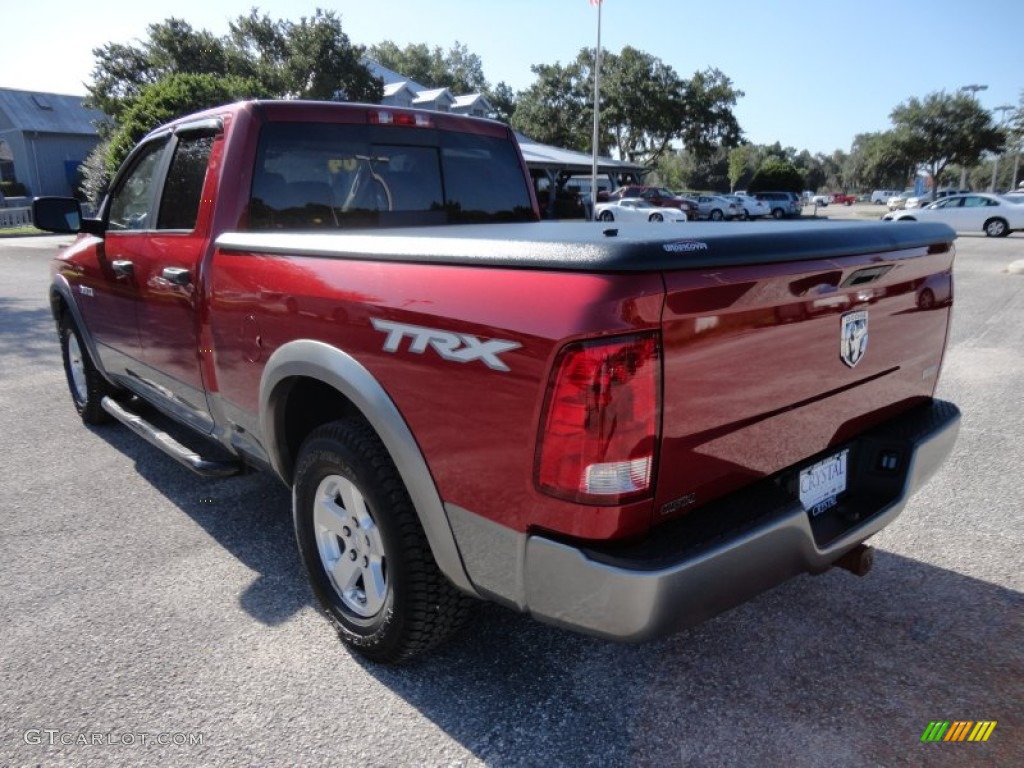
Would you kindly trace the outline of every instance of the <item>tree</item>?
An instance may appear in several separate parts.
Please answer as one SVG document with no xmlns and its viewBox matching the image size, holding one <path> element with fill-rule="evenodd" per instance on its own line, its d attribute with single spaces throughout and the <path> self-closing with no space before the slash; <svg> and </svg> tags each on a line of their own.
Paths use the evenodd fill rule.
<svg viewBox="0 0 1024 768">
<path fill-rule="evenodd" d="M 903 146 L 894 131 L 857 134 L 854 139 L 846 161 L 844 174 L 851 186 L 863 189 L 881 188 L 902 189 L 914 173 L 916 163 L 908 157 Z"/>
<path fill-rule="evenodd" d="M 234 76 L 221 77 L 210 74 L 172 74 L 153 84 L 143 87 L 139 95 L 122 115 L 121 123 L 110 139 L 106 152 L 105 163 L 107 172 L 112 175 L 117 169 L 140 139 L 155 127 L 188 113 L 243 99 L 264 96 L 259 83 Z"/>
<path fill-rule="evenodd" d="M 669 66 L 655 57 L 627 45 L 619 55 L 602 51 L 601 78 L 601 136 L 598 141 L 603 151 L 617 149 L 622 158 L 645 164 L 653 164 L 670 149 L 672 142 L 679 141 L 700 159 L 708 159 L 720 146 L 733 147 L 740 141 L 740 129 L 730 109 L 742 92 L 735 90 L 727 77 L 717 70 L 696 73 L 691 80 L 684 80 Z M 594 49 L 581 49 L 575 60 L 566 65 L 536 65 L 531 68 L 537 77 L 533 85 L 519 95 L 513 125 L 539 141 L 558 144 L 583 151 L 590 151 L 593 127 Z"/>
<path fill-rule="evenodd" d="M 257 83 L 261 92 L 273 97 L 290 98 L 341 99 L 379 103 L 383 86 L 360 61 L 365 49 L 351 43 L 334 11 L 317 10 L 313 16 L 301 18 L 299 22 L 275 21 L 253 9 L 247 16 L 240 16 L 229 24 L 229 34 L 220 38 L 205 30 L 194 30 L 187 22 L 173 17 L 147 28 L 148 37 L 138 44 L 109 43 L 93 51 L 95 60 L 91 83 L 87 86 L 89 102 L 112 119 L 115 126 L 147 87 L 175 74 L 205 74 L 217 77 L 236 77 Z"/>
<path fill-rule="evenodd" d="M 602 61 L 602 121 L 606 123 L 622 158 L 631 162 L 648 164 L 664 154 L 672 140 L 678 136 L 686 117 L 683 95 L 685 85 L 674 70 L 659 59 L 627 45 L 619 55 L 609 54 Z M 592 51 L 581 52 L 582 63 L 592 68 Z M 587 76 L 588 87 L 592 88 L 593 73 Z"/>
<path fill-rule="evenodd" d="M 384 66 L 397 72 L 415 82 L 434 88 L 447 88 L 455 94 L 481 93 L 486 94 L 489 89 L 489 84 L 483 72 L 482 62 L 479 56 L 469 51 L 467 47 L 457 40 L 447 52 L 437 45 L 432 50 L 425 43 L 409 44 L 404 48 L 399 48 L 394 42 L 386 40 L 369 48 L 367 55 Z"/>
<path fill-rule="evenodd" d="M 678 135 L 686 148 L 700 158 L 707 158 L 719 147 L 735 147 L 740 143 L 742 132 L 732 110 L 738 100 L 745 93 L 733 87 L 731 79 L 715 67 L 696 73 L 686 84 L 682 99 L 685 112 Z"/>
<path fill-rule="evenodd" d="M 890 115 L 898 141 L 906 158 L 927 168 L 936 184 L 950 162 L 970 167 L 976 165 L 984 152 L 996 152 L 1002 150 L 1006 136 L 993 124 L 991 115 L 980 106 L 976 100 L 963 93 L 948 94 L 942 91 L 927 95 L 923 100 L 912 98 L 893 109 Z"/>
<path fill-rule="evenodd" d="M 512 126 L 540 142 L 589 152 L 592 139 L 593 110 L 586 94 L 587 76 L 578 59 L 564 66 L 559 63 L 552 65 L 534 65 L 530 68 L 536 76 L 535 82 L 527 89 L 519 94 Z"/>
<path fill-rule="evenodd" d="M 517 107 L 517 100 L 515 94 L 509 85 L 502 81 L 497 84 L 494 88 L 485 92 L 485 96 L 494 110 L 494 118 L 506 123 L 511 123 Z"/>
<path fill-rule="evenodd" d="M 728 175 L 730 186 L 730 191 L 734 191 L 740 183 L 749 180 L 754 171 L 752 162 L 754 151 L 750 145 L 744 145 L 731 149 L 728 156 Z"/>
<path fill-rule="evenodd" d="M 775 158 L 768 158 L 756 173 L 748 186 L 750 193 L 769 190 L 787 191 L 800 193 L 803 188 L 803 176 L 792 163 Z"/>
</svg>

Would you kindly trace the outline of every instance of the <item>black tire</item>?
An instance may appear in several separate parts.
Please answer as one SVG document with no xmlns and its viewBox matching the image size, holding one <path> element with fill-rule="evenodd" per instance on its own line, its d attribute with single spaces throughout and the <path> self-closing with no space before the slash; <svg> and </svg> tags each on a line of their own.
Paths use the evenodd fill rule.
<svg viewBox="0 0 1024 768">
<path fill-rule="evenodd" d="M 777 220 L 780 220 L 784 218 L 785 214 L 784 210 L 781 208 L 776 208 L 772 210 L 772 217 Z"/>
<path fill-rule="evenodd" d="M 663 215 L 659 213 L 654 213 L 650 215 L 649 220 L 651 222 L 662 222 L 664 219 Z"/>
<path fill-rule="evenodd" d="M 709 217 L 710 221 L 720 221 L 725 217 L 722 211 L 718 209 L 715 209 L 710 212 Z"/>
<path fill-rule="evenodd" d="M 1010 232 L 1008 224 L 1004 219 L 996 217 L 985 222 L 983 229 L 986 235 L 990 237 L 1006 237 Z"/>
<path fill-rule="evenodd" d="M 102 407 L 101 402 L 104 396 L 116 394 L 115 388 L 106 381 L 96 368 L 83 341 L 82 335 L 69 314 L 65 313 L 62 317 L 59 327 L 60 342 L 65 375 L 74 406 L 84 423 L 93 425 L 109 422 L 112 418 Z"/>
<path fill-rule="evenodd" d="M 599 220 L 609 222 L 614 221 L 614 217 L 612 213 L 606 210 L 601 212 L 598 217 Z"/>
<path fill-rule="evenodd" d="M 926 288 L 918 295 L 918 305 L 919 309 L 924 310 L 932 309 L 935 305 L 935 296 L 931 289 Z"/>
<path fill-rule="evenodd" d="M 393 663 L 407 661 L 436 647 L 467 621 L 473 600 L 451 586 L 438 567 L 407 491 L 388 452 L 372 428 L 360 421 L 336 421 L 314 430 L 302 444 L 296 466 L 293 515 L 299 551 L 320 606 L 334 624 L 343 643 L 374 662 Z"/>
</svg>

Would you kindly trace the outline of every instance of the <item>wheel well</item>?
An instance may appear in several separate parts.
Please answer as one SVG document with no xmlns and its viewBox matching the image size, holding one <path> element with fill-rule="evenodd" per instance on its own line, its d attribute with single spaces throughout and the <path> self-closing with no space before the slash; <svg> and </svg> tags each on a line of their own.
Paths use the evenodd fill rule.
<svg viewBox="0 0 1024 768">
<path fill-rule="evenodd" d="M 357 419 L 366 423 L 366 417 L 345 395 L 326 383 L 309 377 L 293 377 L 280 382 L 279 387 L 281 402 L 276 410 L 277 434 L 284 442 L 281 453 L 282 468 L 286 481 L 291 482 L 295 461 L 303 441 L 315 429 L 325 424 L 342 419 Z"/>
</svg>

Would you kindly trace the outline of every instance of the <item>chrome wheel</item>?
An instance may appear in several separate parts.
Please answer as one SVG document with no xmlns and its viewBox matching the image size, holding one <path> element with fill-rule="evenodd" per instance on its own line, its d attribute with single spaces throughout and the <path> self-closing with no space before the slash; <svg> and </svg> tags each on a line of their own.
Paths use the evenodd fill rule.
<svg viewBox="0 0 1024 768">
<path fill-rule="evenodd" d="M 74 396 L 79 403 L 85 403 L 88 398 L 87 374 L 81 349 L 76 334 L 70 333 L 67 343 L 68 355 L 68 364 L 69 376 Z"/>
<path fill-rule="evenodd" d="M 389 588 L 385 552 L 380 532 L 361 492 L 352 482 L 338 475 L 329 475 L 322 480 L 317 488 L 314 515 L 315 534 L 321 562 L 343 605 L 355 615 L 366 618 L 376 615 L 385 604 Z"/>
</svg>

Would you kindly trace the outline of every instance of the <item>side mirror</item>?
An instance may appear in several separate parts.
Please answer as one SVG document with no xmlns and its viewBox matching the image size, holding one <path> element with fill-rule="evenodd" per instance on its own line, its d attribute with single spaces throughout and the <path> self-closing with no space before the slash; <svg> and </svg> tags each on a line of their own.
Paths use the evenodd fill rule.
<svg viewBox="0 0 1024 768">
<path fill-rule="evenodd" d="M 32 203 L 33 223 L 37 228 L 62 234 L 71 233 L 79 233 L 82 229 L 82 213 L 79 201 L 73 198 L 55 197 L 39 197 L 34 199 Z"/>
</svg>

